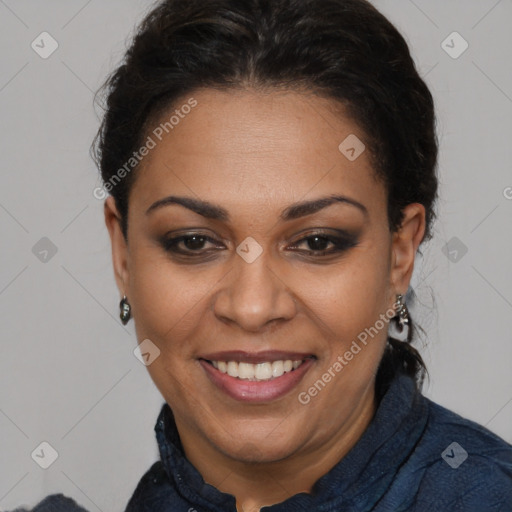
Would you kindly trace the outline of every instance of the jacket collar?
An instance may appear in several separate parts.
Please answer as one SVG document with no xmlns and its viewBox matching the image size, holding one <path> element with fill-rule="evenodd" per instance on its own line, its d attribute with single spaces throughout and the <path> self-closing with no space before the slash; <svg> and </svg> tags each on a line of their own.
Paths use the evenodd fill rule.
<svg viewBox="0 0 512 512">
<path fill-rule="evenodd" d="M 379 501 L 391 484 L 400 467 L 413 450 L 427 423 L 428 410 L 426 399 L 417 391 L 413 378 L 398 373 L 394 378 L 379 404 L 371 422 L 359 440 L 341 461 L 315 483 L 311 494 L 300 493 L 279 504 L 264 509 L 272 512 L 323 510 L 334 510 L 355 508 L 366 510 Z M 172 411 L 166 402 L 162 407 L 155 428 L 156 435 L 162 462 L 171 482 L 179 493 L 193 505 L 216 511 L 236 510 L 235 496 L 222 492 L 205 482 L 200 474 L 185 457 Z"/>
</svg>

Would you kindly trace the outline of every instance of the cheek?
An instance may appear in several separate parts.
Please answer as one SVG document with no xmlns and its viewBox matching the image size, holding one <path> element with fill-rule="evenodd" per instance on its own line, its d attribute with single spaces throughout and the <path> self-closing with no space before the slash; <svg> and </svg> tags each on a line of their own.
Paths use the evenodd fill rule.
<svg viewBox="0 0 512 512">
<path fill-rule="evenodd" d="M 205 314 L 201 309 L 204 305 L 205 293 L 208 283 L 206 276 L 191 278 L 190 272 L 183 272 L 153 249 L 134 253 L 130 275 L 130 290 L 133 296 L 132 304 L 137 338 L 139 343 L 146 339 L 150 340 L 160 349 L 160 354 L 147 368 L 154 383 L 168 402 L 179 412 L 182 397 L 186 395 L 190 400 L 195 394 L 194 380 L 188 365 L 194 346 L 189 340 L 199 339 L 200 317 Z"/>
<path fill-rule="evenodd" d="M 190 329 L 198 324 L 196 316 L 205 298 L 207 286 L 210 280 L 206 277 L 193 276 L 191 271 L 184 271 L 171 264 L 165 256 L 161 256 L 154 250 L 141 250 L 135 253 L 131 263 L 130 278 L 130 290 L 133 297 L 131 301 L 135 323 L 142 336 L 152 339 L 163 348 L 169 347 L 168 340 L 190 333 Z"/>
<path fill-rule="evenodd" d="M 310 303 L 317 323 L 323 331 L 321 353 L 323 360 L 320 369 L 322 373 L 330 371 L 337 378 L 325 377 L 335 381 L 331 387 L 332 391 L 341 389 L 348 394 L 358 394 L 370 379 L 378 366 L 387 337 L 389 319 L 382 320 L 382 315 L 389 311 L 389 291 L 388 262 L 385 251 L 367 250 L 360 250 L 358 254 L 344 265 L 340 265 L 337 272 L 333 272 L 329 280 L 316 287 L 316 293 L 310 296 Z M 323 400 L 336 400 L 337 393 L 331 396 L 327 392 Z"/>
<path fill-rule="evenodd" d="M 303 283 L 304 290 L 308 290 L 309 303 L 313 305 L 316 312 L 326 319 L 330 319 L 329 324 L 333 323 L 341 328 L 350 326 L 364 328 L 368 321 L 372 321 L 387 309 L 387 303 L 389 279 L 388 268 L 384 255 L 379 256 L 370 252 L 366 253 L 362 251 L 343 264 L 338 266 L 336 270 L 330 270 L 321 280 L 315 279 L 309 284 Z"/>
<path fill-rule="evenodd" d="M 211 327 L 216 321 L 212 311 L 212 295 L 218 287 L 223 285 L 222 279 L 228 273 L 224 266 L 178 265 L 170 261 L 169 257 L 162 251 L 153 247 L 145 247 L 133 252 L 130 273 L 130 291 L 133 297 L 130 301 L 132 306 L 138 342 L 147 338 L 157 345 L 161 352 L 162 357 L 149 367 L 150 372 L 166 370 L 174 374 L 186 372 L 179 361 L 189 361 L 195 357 L 199 348 L 205 348 L 202 344 L 209 336 Z"/>
</svg>

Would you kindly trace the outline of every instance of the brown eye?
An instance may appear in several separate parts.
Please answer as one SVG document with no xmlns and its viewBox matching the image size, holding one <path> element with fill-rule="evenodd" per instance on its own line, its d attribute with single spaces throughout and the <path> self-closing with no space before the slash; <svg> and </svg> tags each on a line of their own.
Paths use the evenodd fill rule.
<svg viewBox="0 0 512 512">
<path fill-rule="evenodd" d="M 203 248 L 204 245 L 206 241 L 206 237 L 193 235 L 195 236 L 193 236 L 187 237 L 182 240 L 186 248 L 190 250 L 197 250 Z"/>
<path fill-rule="evenodd" d="M 184 255 L 189 255 L 193 257 L 203 255 L 207 252 L 211 252 L 210 249 L 203 250 L 206 244 L 211 243 L 217 250 L 219 246 L 216 241 L 206 235 L 198 234 L 187 234 L 175 237 L 165 238 L 161 241 L 161 243 L 164 249 L 169 252 Z"/>
<path fill-rule="evenodd" d="M 341 236 L 336 236 L 328 234 L 321 232 L 323 233 L 315 233 L 303 238 L 294 244 L 291 248 L 293 250 L 314 256 L 325 256 L 343 252 L 357 245 L 357 237 L 348 233 L 346 233 Z M 306 246 L 306 250 L 298 249 L 301 246 Z"/>
<path fill-rule="evenodd" d="M 332 241 L 327 238 L 328 237 L 316 236 L 309 237 L 306 239 L 308 245 L 311 250 L 316 251 L 325 251 L 327 247 Z"/>
</svg>

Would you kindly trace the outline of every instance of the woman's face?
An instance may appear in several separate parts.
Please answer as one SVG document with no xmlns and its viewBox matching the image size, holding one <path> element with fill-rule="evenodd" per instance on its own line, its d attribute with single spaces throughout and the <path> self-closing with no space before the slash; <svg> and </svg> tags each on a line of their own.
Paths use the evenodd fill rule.
<svg viewBox="0 0 512 512">
<path fill-rule="evenodd" d="M 387 329 L 396 294 L 406 292 L 412 272 L 414 256 L 424 230 L 424 207 L 408 205 L 402 231 L 393 235 L 388 227 L 386 190 L 372 170 L 368 151 L 363 149 L 364 134 L 332 101 L 296 92 L 217 91 L 201 89 L 172 108 L 149 131 L 153 146 L 143 160 L 129 198 L 128 245 L 121 236 L 112 199 L 106 200 L 106 217 L 112 239 L 117 283 L 131 304 L 139 343 L 148 338 L 161 352 L 148 367 L 151 377 L 173 410 L 181 434 L 234 459 L 273 461 L 320 449 L 373 415 L 374 377 L 385 346 Z M 187 199 L 189 207 L 167 199 L 171 196 Z M 165 129 L 160 125 L 175 116 Z M 257 454 L 247 448 L 257 445 Z M 324 200 L 335 195 L 340 200 Z"/>
</svg>

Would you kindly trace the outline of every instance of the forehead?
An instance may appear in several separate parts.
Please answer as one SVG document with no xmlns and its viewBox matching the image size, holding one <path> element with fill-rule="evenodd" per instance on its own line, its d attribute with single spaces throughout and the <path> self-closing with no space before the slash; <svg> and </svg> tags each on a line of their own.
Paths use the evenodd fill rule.
<svg viewBox="0 0 512 512">
<path fill-rule="evenodd" d="M 364 149 L 365 135 L 359 126 L 347 116 L 339 103 L 311 94 L 292 91 L 220 90 L 207 89 L 196 91 L 178 101 L 149 126 L 147 135 L 151 138 L 153 148 L 141 163 L 132 193 L 134 201 L 145 207 L 164 196 L 179 193 L 223 203 L 227 207 L 242 204 L 264 209 L 269 203 L 278 202 L 284 206 L 293 200 L 313 198 L 326 193 L 338 193 L 350 196 L 359 201 L 370 198 L 376 206 L 385 200 L 384 188 L 376 179 L 370 161 L 369 149 Z"/>
</svg>

